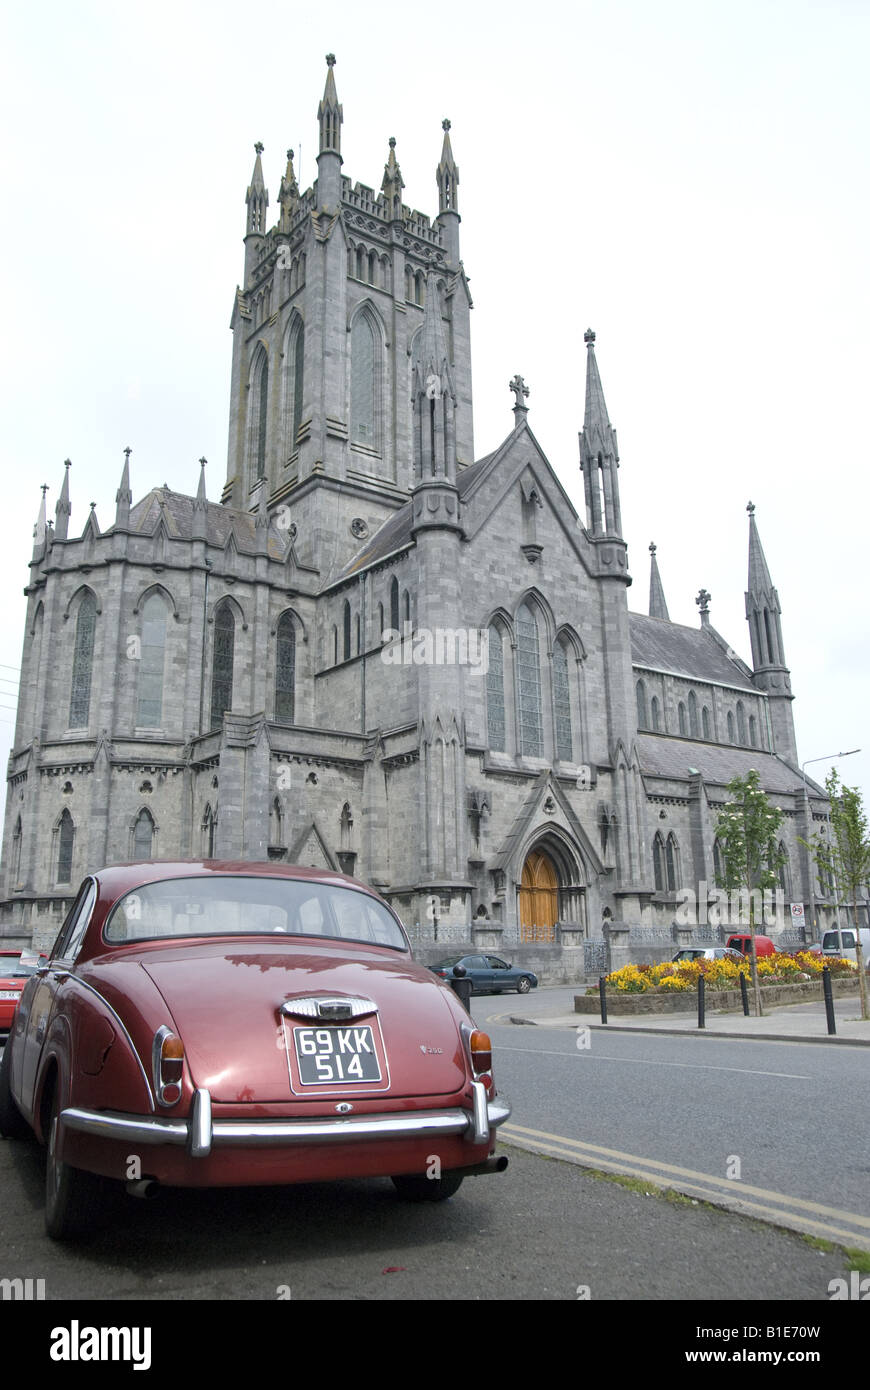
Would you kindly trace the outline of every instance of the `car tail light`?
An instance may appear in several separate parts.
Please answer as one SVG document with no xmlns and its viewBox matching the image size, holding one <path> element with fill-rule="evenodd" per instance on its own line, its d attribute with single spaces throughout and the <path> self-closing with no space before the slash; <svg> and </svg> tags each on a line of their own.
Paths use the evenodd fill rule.
<svg viewBox="0 0 870 1390">
<path fill-rule="evenodd" d="M 479 1077 L 482 1073 L 490 1073 L 492 1065 L 492 1047 L 490 1038 L 487 1034 L 479 1030 L 474 1030 L 470 1037 L 470 1047 L 472 1063 L 475 1076 Z"/>
<path fill-rule="evenodd" d="M 184 1050 L 182 1040 L 164 1025 L 155 1034 L 152 1053 L 154 1085 L 156 1097 L 159 1103 L 166 1106 L 172 1106 L 180 1100 L 184 1058 Z"/>
</svg>

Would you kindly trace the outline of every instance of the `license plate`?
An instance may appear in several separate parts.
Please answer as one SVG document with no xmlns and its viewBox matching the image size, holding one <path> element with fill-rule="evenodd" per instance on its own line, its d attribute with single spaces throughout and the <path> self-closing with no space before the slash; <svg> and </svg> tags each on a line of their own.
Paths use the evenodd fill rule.
<svg viewBox="0 0 870 1390">
<path fill-rule="evenodd" d="M 294 1039 L 300 1082 L 304 1085 L 380 1082 L 381 1073 L 376 1051 L 373 1030 L 370 1025 L 352 1025 L 345 1027 L 319 1028 L 294 1028 Z"/>
<path fill-rule="evenodd" d="M 0 993 L 0 1000 L 17 1000 L 20 995 L 20 991 L 8 990 L 2 990 Z"/>
</svg>

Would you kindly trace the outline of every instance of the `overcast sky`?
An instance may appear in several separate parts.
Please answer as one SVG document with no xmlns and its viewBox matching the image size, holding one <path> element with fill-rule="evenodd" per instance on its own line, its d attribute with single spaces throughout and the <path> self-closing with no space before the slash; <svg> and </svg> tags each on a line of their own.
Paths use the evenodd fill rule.
<svg viewBox="0 0 870 1390">
<path fill-rule="evenodd" d="M 4 325 L 0 574 L 6 592 L 0 623 L 0 757 L 8 753 L 33 527 L 44 482 L 52 516 L 67 456 L 73 459 L 71 535 L 81 531 L 93 500 L 103 529 L 112 524 L 124 445 L 130 445 L 134 500 L 158 483 L 194 493 L 200 454 L 208 456 L 208 496 L 218 501 L 226 473 L 231 302 L 242 273 L 245 193 L 260 139 L 273 223 L 287 146 L 295 147 L 301 187 L 312 184 L 326 51 L 335 51 L 345 175 L 379 189 L 392 135 L 410 205 L 435 216 L 442 119 L 448 115 L 460 177 L 461 251 L 471 283 L 476 456 L 490 452 L 513 427 L 508 380 L 519 371 L 531 387 L 529 424 L 582 515 L 577 433 L 582 424 L 586 326 L 594 327 L 604 392 L 619 439 L 622 511 L 633 578 L 629 607 L 647 611 L 650 543 L 654 539 L 672 620 L 696 626 L 699 588 L 712 593 L 711 622 L 749 660 L 744 601 L 750 497 L 781 606 L 801 760 L 862 746 L 839 769 L 870 798 L 867 558 L 870 542 L 867 474 L 870 14 L 868 0 L 591 0 L 411 5 L 335 0 L 331 4 L 55 3 L 6 7 L 2 36 Z"/>
</svg>

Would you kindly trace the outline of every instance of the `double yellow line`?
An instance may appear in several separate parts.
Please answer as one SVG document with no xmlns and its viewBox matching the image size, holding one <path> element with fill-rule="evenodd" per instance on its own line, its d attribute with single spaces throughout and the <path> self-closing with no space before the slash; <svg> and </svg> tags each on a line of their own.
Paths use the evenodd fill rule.
<svg viewBox="0 0 870 1390">
<path fill-rule="evenodd" d="M 599 1169 L 641 1179 L 749 1215 L 795 1230 L 870 1249 L 870 1218 L 734 1180 L 727 1179 L 508 1122 L 499 1129 L 499 1138 L 519 1148 L 566 1160 L 582 1167 Z"/>
</svg>

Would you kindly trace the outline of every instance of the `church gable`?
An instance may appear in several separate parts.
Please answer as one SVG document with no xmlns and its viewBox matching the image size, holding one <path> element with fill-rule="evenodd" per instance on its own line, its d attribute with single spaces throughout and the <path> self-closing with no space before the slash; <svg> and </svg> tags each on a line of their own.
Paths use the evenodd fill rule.
<svg viewBox="0 0 870 1390">
<path fill-rule="evenodd" d="M 317 824 L 316 820 L 312 820 L 308 827 L 299 835 L 290 850 L 289 862 L 308 867 L 338 871 L 338 866 Z"/>
</svg>

